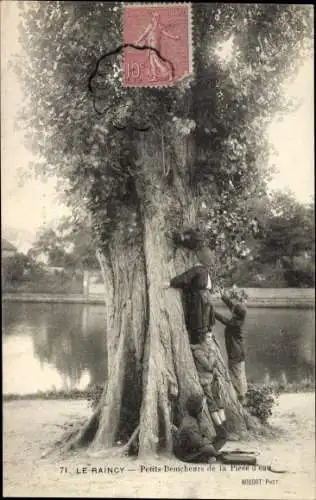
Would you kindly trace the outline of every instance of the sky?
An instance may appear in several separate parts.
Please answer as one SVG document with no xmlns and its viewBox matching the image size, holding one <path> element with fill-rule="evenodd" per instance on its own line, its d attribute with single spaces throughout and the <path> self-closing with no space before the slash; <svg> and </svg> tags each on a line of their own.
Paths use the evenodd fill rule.
<svg viewBox="0 0 316 500">
<path fill-rule="evenodd" d="M 15 74 L 8 68 L 8 62 L 12 54 L 19 52 L 18 33 L 18 17 L 16 1 L 1 1 L 1 148 L 1 171 L 2 227 L 11 227 L 23 234 L 20 245 L 29 246 L 38 228 L 44 224 L 49 224 L 69 212 L 57 199 L 55 188 L 56 180 L 52 179 L 44 183 L 31 176 L 23 184 L 19 178 L 20 169 L 27 170 L 33 156 L 23 145 L 23 137 L 14 129 L 14 119 L 23 99 Z M 269 137 L 278 154 L 271 154 L 271 163 L 276 165 L 278 171 L 270 185 L 271 189 L 280 189 L 291 190 L 299 201 L 307 203 L 314 195 L 314 102 L 313 59 L 304 61 L 295 80 L 289 84 L 287 90 L 288 94 L 301 100 L 301 107 L 281 121 L 276 118 L 269 128 Z"/>
</svg>

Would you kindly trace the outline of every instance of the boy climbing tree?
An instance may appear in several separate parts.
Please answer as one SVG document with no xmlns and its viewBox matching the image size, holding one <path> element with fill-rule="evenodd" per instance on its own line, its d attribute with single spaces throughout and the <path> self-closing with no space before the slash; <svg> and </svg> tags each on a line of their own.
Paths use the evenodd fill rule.
<svg viewBox="0 0 316 500">
<path fill-rule="evenodd" d="M 225 412 L 220 402 L 220 390 L 218 385 L 216 365 L 217 361 L 217 353 L 214 347 L 214 339 L 211 332 L 215 321 L 214 309 L 211 296 L 212 282 L 210 275 L 210 270 L 213 260 L 212 252 L 207 247 L 202 247 L 198 252 L 199 263 L 180 275 L 171 280 L 170 285 L 175 288 L 179 288 L 183 290 L 184 313 L 186 320 L 186 324 L 189 335 L 190 345 L 199 379 L 205 395 L 208 409 L 212 418 L 216 433 L 217 439 L 227 440 L 227 434 L 225 424 L 226 417 Z"/>
</svg>

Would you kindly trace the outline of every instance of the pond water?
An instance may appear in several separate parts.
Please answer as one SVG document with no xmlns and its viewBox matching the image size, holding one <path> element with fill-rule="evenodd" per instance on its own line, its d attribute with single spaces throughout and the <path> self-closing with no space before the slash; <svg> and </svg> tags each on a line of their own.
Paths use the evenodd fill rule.
<svg viewBox="0 0 316 500">
<path fill-rule="evenodd" d="M 105 309 L 103 305 L 63 304 L 14 302 L 5 302 L 3 308 L 3 394 L 13 393 L 22 394 L 34 393 L 40 390 L 84 388 L 90 383 L 103 383 L 106 376 L 106 347 L 104 323 Z M 268 376 L 273 380 L 281 380 L 285 378 L 291 383 L 313 376 L 315 364 L 315 347 L 314 338 L 315 311 L 310 309 L 301 309 L 249 308 L 246 325 L 246 337 L 247 355 L 246 362 L 248 381 L 261 382 Z M 216 324 L 215 333 L 219 343 L 223 346 L 223 326 Z"/>
</svg>

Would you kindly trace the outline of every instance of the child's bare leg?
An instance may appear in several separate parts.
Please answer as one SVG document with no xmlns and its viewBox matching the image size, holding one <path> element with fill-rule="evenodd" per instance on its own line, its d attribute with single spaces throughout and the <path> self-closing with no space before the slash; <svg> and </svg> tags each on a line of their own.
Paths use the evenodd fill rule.
<svg viewBox="0 0 316 500">
<path fill-rule="evenodd" d="M 226 416 L 224 408 L 220 408 L 219 411 L 219 416 L 222 424 L 226 422 Z"/>
<path fill-rule="evenodd" d="M 229 367 L 230 375 L 233 385 L 237 394 L 238 399 L 242 405 L 245 405 L 245 397 L 247 390 L 247 382 L 245 368 L 245 362 L 244 361 L 237 363 L 230 363 Z"/>
<path fill-rule="evenodd" d="M 222 422 L 219 411 L 213 411 L 211 414 L 211 416 L 214 422 L 217 426 L 220 426 Z"/>
</svg>

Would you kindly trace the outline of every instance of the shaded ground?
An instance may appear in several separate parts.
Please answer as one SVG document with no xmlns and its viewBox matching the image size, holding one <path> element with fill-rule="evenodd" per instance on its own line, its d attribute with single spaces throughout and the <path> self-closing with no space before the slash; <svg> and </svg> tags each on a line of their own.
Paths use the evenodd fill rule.
<svg viewBox="0 0 316 500">
<path fill-rule="evenodd" d="M 228 443 L 225 448 L 230 449 L 240 448 L 258 452 L 258 467 L 254 470 L 230 470 L 230 465 L 224 472 L 217 463 L 211 472 L 206 464 L 197 472 L 170 471 L 171 467 L 184 467 L 180 461 L 168 459 L 152 460 L 148 463 L 138 462 L 129 458 L 120 459 L 114 456 L 92 457 L 82 453 L 61 460 L 51 456 L 41 460 L 42 453 L 52 442 L 60 437 L 65 422 L 74 421 L 84 418 L 90 413 L 85 400 L 62 401 L 34 400 L 11 401 L 4 404 L 4 496 L 26 496 L 43 497 L 47 496 L 72 497 L 118 497 L 195 498 L 298 499 L 302 500 L 315 499 L 315 453 L 314 438 L 315 430 L 314 393 L 296 394 L 281 394 L 279 404 L 271 421 L 272 425 L 280 429 L 277 439 L 263 439 L 255 441 Z M 259 469 L 269 465 L 277 469 L 287 469 L 286 473 L 281 474 Z M 85 466 L 87 473 L 82 473 Z"/>
</svg>

